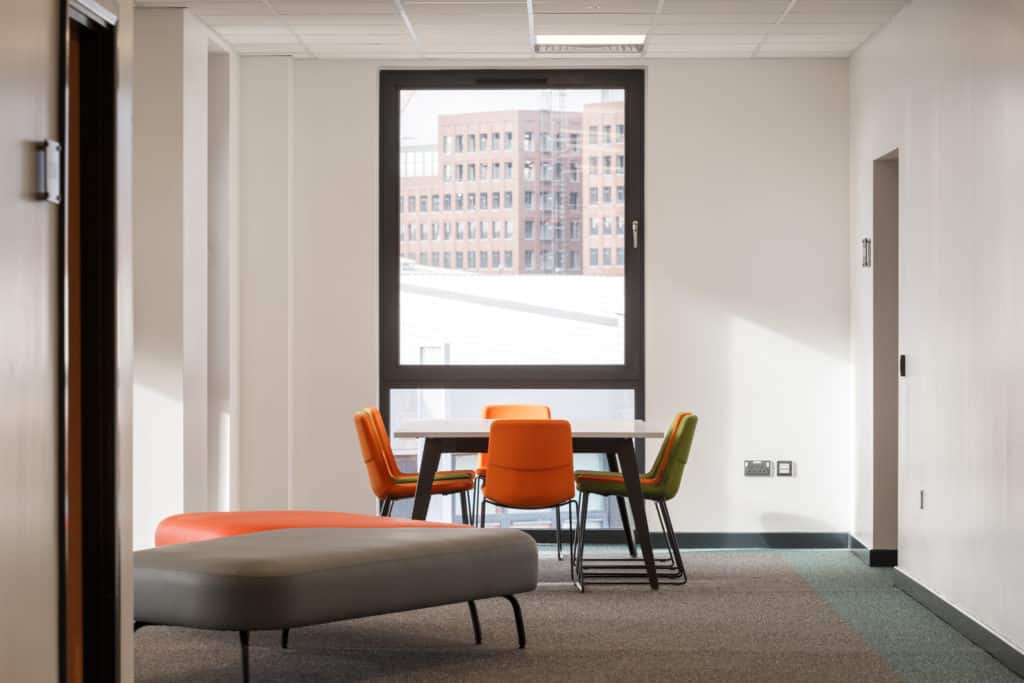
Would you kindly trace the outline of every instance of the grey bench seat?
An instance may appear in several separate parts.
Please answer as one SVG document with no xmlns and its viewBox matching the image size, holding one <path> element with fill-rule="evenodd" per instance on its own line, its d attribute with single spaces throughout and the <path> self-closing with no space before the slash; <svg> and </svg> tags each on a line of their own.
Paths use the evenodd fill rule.
<svg viewBox="0 0 1024 683">
<path fill-rule="evenodd" d="M 254 630 L 282 629 L 285 647 L 289 628 L 462 602 L 468 602 L 478 643 L 481 633 L 473 600 L 505 596 L 512 603 L 522 647 L 525 643 L 521 613 L 513 595 L 533 590 L 537 584 L 537 548 L 532 538 L 520 531 L 505 529 L 429 528 L 313 528 L 277 530 L 142 550 L 135 553 L 134 587 L 136 628 L 150 624 L 240 631 L 243 650 L 243 679 L 248 680 L 248 632 Z"/>
</svg>

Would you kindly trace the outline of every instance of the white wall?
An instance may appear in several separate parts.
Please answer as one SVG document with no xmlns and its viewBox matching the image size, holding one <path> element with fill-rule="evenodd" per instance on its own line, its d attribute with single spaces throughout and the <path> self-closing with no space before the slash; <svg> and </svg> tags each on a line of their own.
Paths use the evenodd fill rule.
<svg viewBox="0 0 1024 683">
<path fill-rule="evenodd" d="M 851 61 L 851 242 L 871 234 L 871 161 L 897 147 L 900 151 L 901 348 L 908 356 L 908 375 L 901 388 L 899 569 L 1024 650 L 1024 613 L 1019 608 L 1019 579 L 1024 553 L 1020 524 L 1024 513 L 1024 423 L 1018 417 L 1024 410 L 1024 276 L 1020 265 L 1024 247 L 1024 195 L 1020 190 L 1024 161 L 1024 7 L 1012 0 L 915 0 Z M 859 472 L 870 469 L 871 282 L 869 273 L 851 262 L 856 402 L 856 458 Z M 872 493 L 863 475 L 858 476 L 858 520 Z M 919 491 L 925 490 L 925 509 L 919 509 Z"/>
<path fill-rule="evenodd" d="M 134 397 L 134 547 L 151 546 L 156 525 L 165 516 L 185 511 L 206 510 L 210 507 L 208 456 L 208 88 L 209 54 L 214 36 L 188 9 L 140 9 L 137 14 L 136 93 L 134 223 L 135 388 Z"/>
<path fill-rule="evenodd" d="M 850 391 L 848 333 L 848 128 L 846 62 L 838 60 L 768 61 L 657 61 L 648 65 L 647 136 L 647 308 L 648 415 L 665 418 L 680 408 L 700 413 L 702 420 L 683 495 L 673 504 L 680 530 L 735 531 L 847 531 L 850 527 Z M 244 362 L 241 380 L 288 386 L 280 374 L 287 348 L 280 329 L 290 317 L 281 310 L 280 289 L 266 302 L 268 284 L 291 282 L 293 439 L 282 446 L 286 415 L 281 392 L 260 397 L 275 406 L 252 416 L 243 390 L 242 439 L 258 448 L 258 456 L 243 448 L 243 500 L 252 492 L 264 503 L 373 512 L 372 501 L 349 417 L 354 410 L 376 401 L 377 345 L 377 63 L 336 61 L 294 62 L 292 242 L 288 251 L 280 171 L 288 161 L 278 147 L 287 98 L 287 80 L 275 75 L 255 76 L 269 58 L 243 58 L 243 100 L 261 105 L 252 134 L 243 134 L 243 180 L 253 173 L 254 185 L 243 189 L 243 268 L 255 271 L 243 284 L 243 350 L 256 344 L 266 362 Z M 795 459 L 797 476 L 792 479 L 744 480 L 741 460 L 750 458 Z M 273 211 L 275 246 L 246 257 L 245 239 L 264 240 Z M 290 462 L 291 484 L 285 493 L 284 461 Z M 248 154 L 269 155 L 257 165 Z M 274 376 L 256 379 L 266 366 Z M 245 315 L 270 317 L 246 323 Z"/>
</svg>

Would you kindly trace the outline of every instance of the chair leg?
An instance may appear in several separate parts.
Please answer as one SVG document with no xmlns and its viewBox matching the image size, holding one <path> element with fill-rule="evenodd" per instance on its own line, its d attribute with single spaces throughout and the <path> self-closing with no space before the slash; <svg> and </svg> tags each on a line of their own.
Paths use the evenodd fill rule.
<svg viewBox="0 0 1024 683">
<path fill-rule="evenodd" d="M 469 508 L 468 493 L 465 491 L 459 491 L 463 524 L 469 525 L 473 523 L 470 515 Z"/>
<path fill-rule="evenodd" d="M 569 499 L 567 506 L 568 512 L 569 536 L 569 546 L 570 556 L 569 560 L 570 566 L 570 574 L 571 580 L 575 580 L 575 559 L 576 557 L 573 506 L 577 502 L 573 499 Z"/>
<path fill-rule="evenodd" d="M 524 649 L 526 645 L 525 627 L 520 606 L 516 598 L 510 594 L 505 596 L 512 606 L 516 623 L 519 649 Z"/>
<path fill-rule="evenodd" d="M 479 511 L 479 521 L 478 526 L 481 528 L 485 528 L 485 520 L 486 502 L 486 497 L 481 496 L 480 506 Z"/>
<path fill-rule="evenodd" d="M 558 562 L 562 560 L 562 549 L 561 526 L 561 519 L 560 506 L 557 505 L 554 507 L 556 524 L 556 553 Z"/>
<path fill-rule="evenodd" d="M 468 601 L 469 609 L 473 627 L 475 639 L 475 643 L 478 645 L 482 643 L 482 631 L 476 606 L 474 601 Z"/>
<path fill-rule="evenodd" d="M 578 539 L 578 548 L 576 552 L 576 587 L 581 593 L 585 591 L 585 579 L 583 569 L 583 559 L 585 544 L 585 535 L 587 519 L 589 497 L 590 493 L 583 493 L 579 513 L 579 519 L 577 527 Z"/>
<path fill-rule="evenodd" d="M 666 500 L 658 501 L 657 505 L 663 517 L 663 526 L 668 545 L 673 558 L 677 566 L 677 571 L 684 585 L 687 581 L 687 577 L 680 550 L 668 510 Z"/>
<path fill-rule="evenodd" d="M 394 502 L 391 498 L 385 498 L 381 503 L 381 516 L 390 518 Z"/>
<path fill-rule="evenodd" d="M 244 630 L 239 632 L 241 648 L 242 669 L 243 677 L 243 683 L 249 683 L 250 679 L 249 670 L 249 631 Z"/>
<path fill-rule="evenodd" d="M 281 649 L 288 649 L 289 645 L 289 635 L 290 629 L 284 628 L 281 632 Z"/>
</svg>

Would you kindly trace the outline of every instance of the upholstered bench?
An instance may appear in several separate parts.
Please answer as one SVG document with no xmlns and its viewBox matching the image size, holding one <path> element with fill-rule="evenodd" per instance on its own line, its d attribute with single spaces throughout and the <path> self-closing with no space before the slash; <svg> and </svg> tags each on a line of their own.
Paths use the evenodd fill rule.
<svg viewBox="0 0 1024 683">
<path fill-rule="evenodd" d="M 467 601 L 477 643 L 482 641 L 475 600 L 504 596 L 512 605 L 521 649 L 525 644 L 525 630 L 516 594 L 533 590 L 537 584 L 537 548 L 531 536 L 513 529 L 431 528 L 302 528 L 259 532 L 135 551 L 134 610 L 136 629 L 149 624 L 239 631 L 242 650 L 243 681 L 249 681 L 248 643 L 250 630 L 282 630 L 282 647 L 288 647 L 288 629 L 304 626 Z"/>
<path fill-rule="evenodd" d="M 155 541 L 157 546 L 198 541 L 263 531 L 292 528 L 338 528 L 463 527 L 462 525 L 331 511 L 286 510 L 192 512 L 170 516 L 161 521 L 156 530 Z"/>
</svg>

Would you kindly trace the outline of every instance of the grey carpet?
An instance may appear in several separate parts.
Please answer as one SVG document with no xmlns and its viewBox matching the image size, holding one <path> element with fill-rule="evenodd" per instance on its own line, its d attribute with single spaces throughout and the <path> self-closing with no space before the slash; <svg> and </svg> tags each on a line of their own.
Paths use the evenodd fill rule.
<svg viewBox="0 0 1024 683">
<path fill-rule="evenodd" d="M 892 586 L 890 571 L 867 568 L 849 553 L 833 551 L 755 552 L 686 552 L 689 585 L 653 592 L 639 586 L 595 587 L 580 595 L 568 582 L 568 568 L 546 554 L 541 564 L 542 587 L 521 598 L 527 629 L 528 649 L 517 651 L 511 609 L 503 599 L 479 603 L 485 643 L 474 646 L 467 606 L 459 605 L 293 630 L 291 650 L 280 650 L 276 633 L 253 634 L 252 681 L 495 680 L 577 680 L 606 681 L 628 679 L 690 681 L 986 681 L 1019 680 L 995 661 Z M 136 681 L 240 681 L 238 635 L 149 626 L 136 634 Z"/>
</svg>

